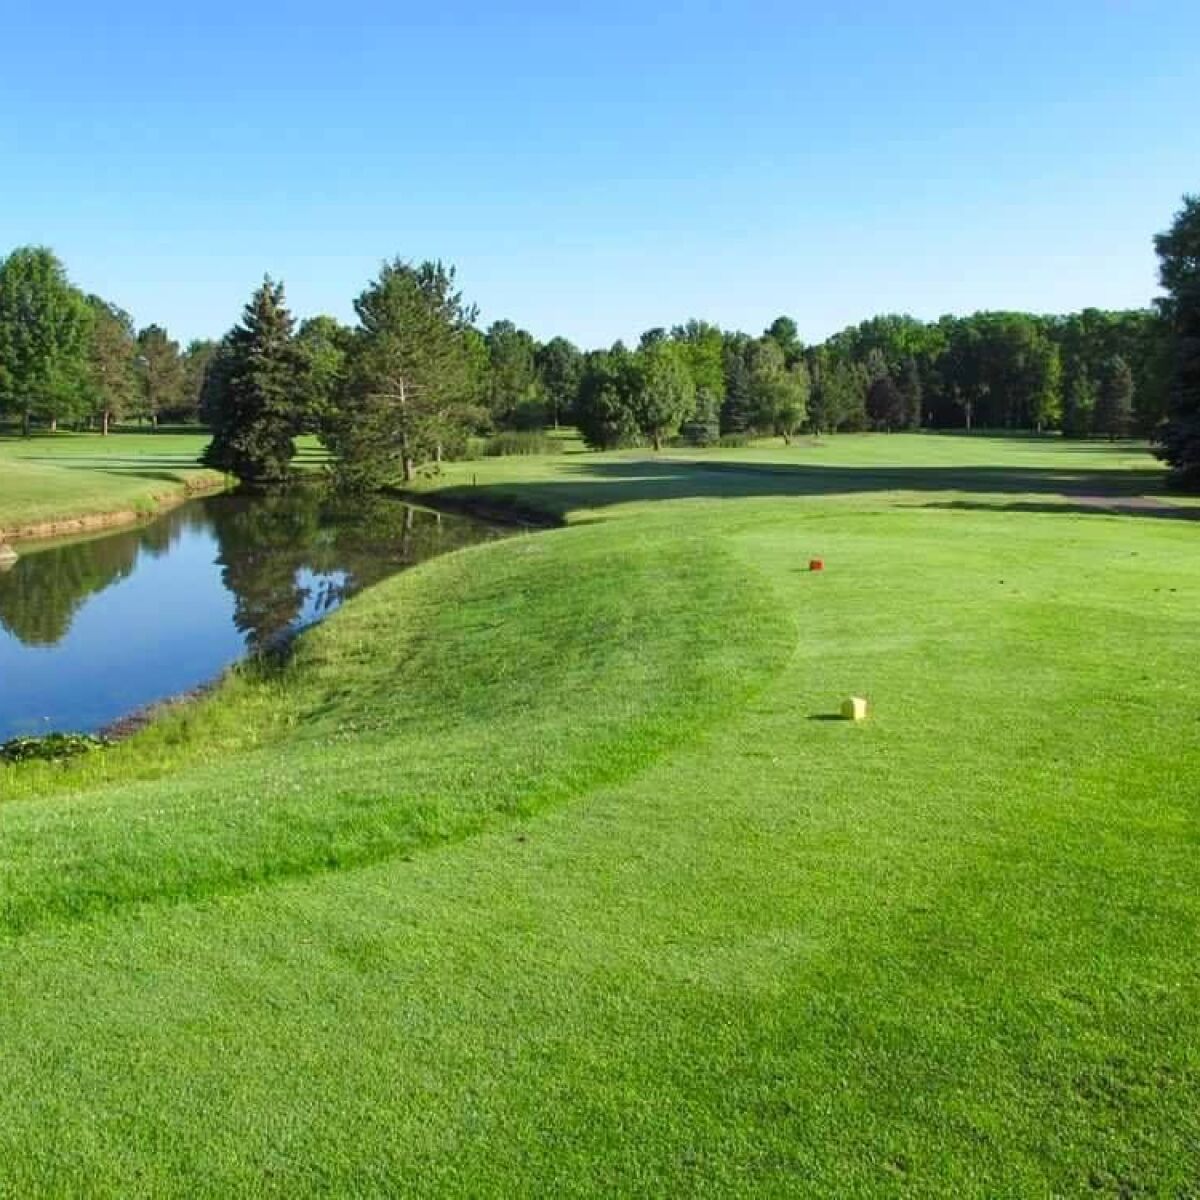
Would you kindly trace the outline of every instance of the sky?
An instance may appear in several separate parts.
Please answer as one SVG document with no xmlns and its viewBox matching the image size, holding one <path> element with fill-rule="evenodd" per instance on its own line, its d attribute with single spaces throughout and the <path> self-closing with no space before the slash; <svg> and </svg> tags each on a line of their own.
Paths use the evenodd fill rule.
<svg viewBox="0 0 1200 1200">
<path fill-rule="evenodd" d="M 197 3 L 172 16 L 170 4 L 0 0 L 0 254 L 26 243 L 52 246 L 76 282 L 185 340 L 223 334 L 265 272 L 284 281 L 293 312 L 352 319 L 354 299 L 388 257 L 450 261 L 483 323 L 507 317 L 544 339 L 560 333 L 590 348 L 695 317 L 755 333 L 786 312 L 810 343 L 880 311 L 924 317 L 986 309 L 1052 311 L 1143 306 L 1158 292 L 1152 235 L 1167 226 L 1184 193 L 1200 191 L 1200 3 L 1101 0 L 928 3 L 513 2 Z"/>
</svg>

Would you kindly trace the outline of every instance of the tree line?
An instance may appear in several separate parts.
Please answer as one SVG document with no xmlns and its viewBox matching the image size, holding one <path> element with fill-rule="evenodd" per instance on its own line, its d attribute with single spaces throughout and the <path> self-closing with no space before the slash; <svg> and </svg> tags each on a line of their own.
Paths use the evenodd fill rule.
<svg viewBox="0 0 1200 1200">
<path fill-rule="evenodd" d="M 19 249 L 0 264 L 0 409 L 23 421 L 71 421 L 106 429 L 113 419 L 201 418 L 214 430 L 207 461 L 250 482 L 270 484 L 287 475 L 299 433 L 320 436 L 345 487 L 368 488 L 462 454 L 471 435 L 572 423 L 592 447 L 703 445 L 726 439 L 867 430 L 969 429 L 1060 431 L 1066 437 L 1154 436 L 1177 481 L 1195 482 L 1197 361 L 1200 336 L 1196 243 L 1200 230 L 1197 199 L 1187 197 L 1172 229 L 1156 239 L 1166 297 L 1153 308 L 1050 316 L 1016 312 L 985 312 L 927 322 L 905 315 L 876 316 L 810 347 L 801 342 L 794 320 L 782 315 L 757 337 L 696 320 L 646 331 L 635 345 L 583 350 L 561 336 L 543 343 L 508 320 L 479 329 L 476 310 L 457 288 L 454 269 L 439 262 L 388 261 L 355 301 L 353 327 L 323 315 L 298 323 L 286 307 L 283 285 L 268 279 L 255 291 L 239 323 L 219 342 L 193 342 L 183 353 L 158 325 L 138 331 L 120 309 L 72 288 L 60 263 L 45 249 Z"/>
<path fill-rule="evenodd" d="M 133 421 L 155 426 L 161 421 L 198 422 L 201 389 L 217 343 L 198 339 L 182 349 L 159 324 L 138 329 L 128 312 L 96 295 L 85 293 L 70 283 L 64 265 L 45 247 L 21 247 L 0 261 L 0 416 L 17 421 L 27 434 L 36 422 L 52 430 L 62 425 L 108 432 L 113 423 Z"/>
</svg>

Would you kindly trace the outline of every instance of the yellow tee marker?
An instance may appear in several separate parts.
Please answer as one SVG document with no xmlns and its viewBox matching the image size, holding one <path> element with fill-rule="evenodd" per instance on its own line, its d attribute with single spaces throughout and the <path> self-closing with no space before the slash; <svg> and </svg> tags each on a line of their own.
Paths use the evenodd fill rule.
<svg viewBox="0 0 1200 1200">
<path fill-rule="evenodd" d="M 843 701 L 841 712 L 844 719 L 857 722 L 865 720 L 867 715 L 867 702 L 865 698 L 852 696 Z"/>
</svg>

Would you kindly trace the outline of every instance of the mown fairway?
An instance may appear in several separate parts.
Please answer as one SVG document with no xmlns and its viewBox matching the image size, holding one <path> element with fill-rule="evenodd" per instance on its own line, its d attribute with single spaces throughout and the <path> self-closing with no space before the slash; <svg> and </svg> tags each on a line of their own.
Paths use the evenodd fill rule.
<svg viewBox="0 0 1200 1200">
<path fill-rule="evenodd" d="M 85 764 L 0 771 L 0 1194 L 900 1195 L 1192 1195 L 1200 1185 L 1200 727 L 1194 687 L 1200 525 L 1164 506 L 1154 461 L 1128 446 L 883 435 L 692 455 L 589 454 L 457 464 L 438 485 L 475 499 L 563 513 L 569 525 L 440 558 L 369 591 L 306 636 L 286 668 L 242 673 L 208 701 Z M 851 691 L 872 701 L 865 726 L 827 719 Z"/>
<path fill-rule="evenodd" d="M 204 435 L 165 433 L 117 433 L 103 439 L 96 435 L 43 435 L 27 439 L 0 435 L 0 531 L 13 530 L 43 522 L 96 514 L 152 511 L 158 500 L 180 494 L 188 483 L 219 478 L 199 467 L 196 460 L 207 440 Z"/>
</svg>

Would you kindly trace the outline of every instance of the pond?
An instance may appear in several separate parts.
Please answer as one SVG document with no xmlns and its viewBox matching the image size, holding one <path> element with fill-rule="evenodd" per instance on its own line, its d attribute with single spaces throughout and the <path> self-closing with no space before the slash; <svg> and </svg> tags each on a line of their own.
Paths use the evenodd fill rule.
<svg viewBox="0 0 1200 1200">
<path fill-rule="evenodd" d="M 347 505 L 316 489 L 300 488 L 275 496 L 253 497 L 225 494 L 192 501 L 139 526 L 84 539 L 18 545 L 19 560 L 0 571 L 0 739 L 55 730 L 93 732 L 152 703 L 193 690 L 217 677 L 228 665 L 322 618 L 359 590 L 435 555 L 502 535 L 505 529 L 464 516 L 442 514 L 383 497 Z"/>
</svg>

